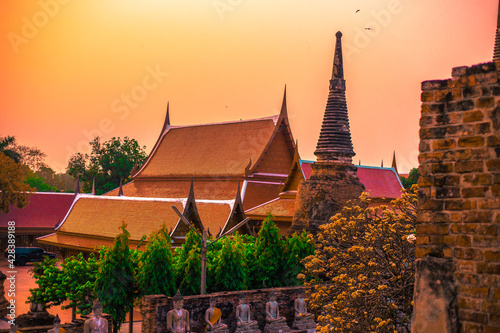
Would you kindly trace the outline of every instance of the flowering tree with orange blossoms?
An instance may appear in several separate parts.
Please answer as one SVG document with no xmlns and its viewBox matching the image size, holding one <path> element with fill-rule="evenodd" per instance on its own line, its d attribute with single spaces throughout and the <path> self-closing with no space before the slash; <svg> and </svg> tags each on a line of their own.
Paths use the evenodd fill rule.
<svg viewBox="0 0 500 333">
<path fill-rule="evenodd" d="M 406 190 L 400 198 L 391 202 L 391 206 L 368 207 L 370 201 L 365 193 L 361 196 L 358 204 L 346 207 L 338 214 L 332 217 L 329 223 L 320 227 L 320 231 L 316 237 L 315 254 L 304 259 L 306 275 L 300 273 L 298 277 L 307 280 L 306 285 L 315 285 L 309 296 L 309 307 L 317 314 L 318 328 L 321 332 L 410 332 L 410 323 L 414 283 L 414 269 L 415 251 L 414 236 L 417 202 L 415 185 L 410 190 Z"/>
</svg>

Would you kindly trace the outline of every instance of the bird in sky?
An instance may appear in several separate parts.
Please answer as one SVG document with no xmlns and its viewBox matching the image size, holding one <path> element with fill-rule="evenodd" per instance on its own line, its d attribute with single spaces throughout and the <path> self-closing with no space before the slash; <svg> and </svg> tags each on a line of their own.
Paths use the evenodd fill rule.
<svg viewBox="0 0 500 333">
<path fill-rule="evenodd" d="M 356 13 L 360 12 L 360 9 L 356 10 L 355 14 Z"/>
</svg>

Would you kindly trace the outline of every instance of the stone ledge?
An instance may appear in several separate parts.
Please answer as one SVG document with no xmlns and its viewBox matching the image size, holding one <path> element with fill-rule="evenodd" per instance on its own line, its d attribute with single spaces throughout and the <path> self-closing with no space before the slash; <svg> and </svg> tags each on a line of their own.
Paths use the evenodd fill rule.
<svg viewBox="0 0 500 333">
<path fill-rule="evenodd" d="M 497 70 L 496 66 L 497 67 L 495 62 L 487 62 L 467 67 L 469 66 L 464 66 L 456 67 L 452 69 L 452 77 L 458 77 L 470 75 L 486 73 L 493 72 Z"/>
</svg>

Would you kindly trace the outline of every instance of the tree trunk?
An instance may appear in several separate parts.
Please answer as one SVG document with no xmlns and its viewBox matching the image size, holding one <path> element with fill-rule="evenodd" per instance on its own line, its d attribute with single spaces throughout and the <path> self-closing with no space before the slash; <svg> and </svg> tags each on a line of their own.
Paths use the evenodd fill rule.
<svg viewBox="0 0 500 333">
<path fill-rule="evenodd" d="M 133 305 L 130 310 L 129 317 L 129 333 L 133 333 L 133 312 L 134 310 Z"/>
</svg>

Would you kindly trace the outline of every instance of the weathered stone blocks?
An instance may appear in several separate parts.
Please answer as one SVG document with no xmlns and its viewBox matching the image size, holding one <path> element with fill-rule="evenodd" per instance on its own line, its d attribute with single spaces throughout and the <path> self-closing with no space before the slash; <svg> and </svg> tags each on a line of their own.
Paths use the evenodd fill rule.
<svg viewBox="0 0 500 333">
<path fill-rule="evenodd" d="M 470 67 L 458 67 L 453 69 L 453 79 L 422 82 L 422 115 L 420 126 L 419 209 L 417 220 L 416 258 L 420 258 L 417 265 L 415 303 L 412 332 L 436 331 L 443 332 L 500 332 L 500 230 L 500 103 L 499 62 L 481 64 Z M 444 274 L 443 267 L 447 267 L 452 273 Z M 441 272 L 439 278 L 433 270 Z"/>
</svg>

